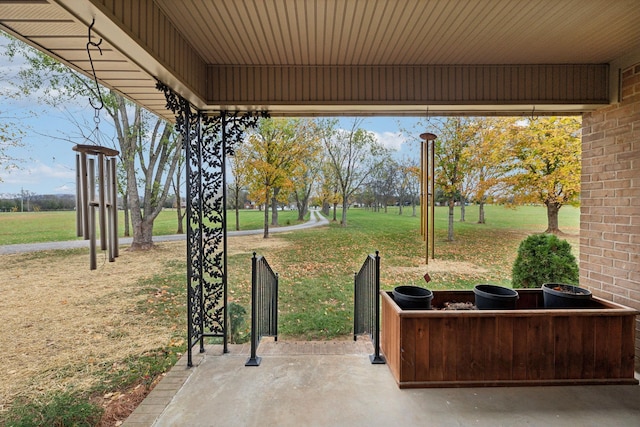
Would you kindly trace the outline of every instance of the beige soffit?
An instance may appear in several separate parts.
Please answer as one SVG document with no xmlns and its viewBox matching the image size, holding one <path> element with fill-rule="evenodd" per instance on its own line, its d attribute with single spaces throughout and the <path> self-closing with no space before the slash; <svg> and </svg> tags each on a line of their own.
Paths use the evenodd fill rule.
<svg viewBox="0 0 640 427">
<path fill-rule="evenodd" d="M 358 85 L 351 78 L 352 99 L 334 95 L 347 82 L 324 76 L 331 88 L 324 97 L 295 96 L 296 86 L 290 85 L 289 93 L 271 94 L 263 85 L 287 87 L 286 74 L 278 80 L 268 80 L 272 70 L 300 67 L 314 68 L 341 67 L 346 75 L 358 67 L 370 67 L 374 70 L 409 67 L 449 67 L 448 87 L 465 89 L 469 71 L 483 66 L 592 67 L 600 77 L 601 67 L 640 50 L 640 2 L 633 0 L 528 0 L 478 0 L 467 2 L 440 0 L 235 0 L 217 1 L 193 0 L 66 0 L 32 1 L 0 1 L 0 27 L 85 73 L 89 70 L 84 48 L 88 23 L 96 18 L 96 34 L 104 39 L 103 55 L 95 66 L 100 81 L 169 119 L 172 115 L 164 109 L 164 97 L 154 89 L 156 76 L 202 110 L 266 108 L 277 114 L 398 114 L 419 114 L 427 110 L 453 113 L 520 113 L 528 111 L 576 112 L 598 108 L 612 96 L 609 79 L 616 79 L 615 73 L 606 74 L 607 82 L 585 78 L 563 99 L 533 97 L 502 97 L 488 93 L 474 100 L 455 96 L 434 102 L 432 98 L 398 99 L 398 94 L 371 99 L 371 94 L 357 95 Z M 242 87 L 224 99 L 216 85 L 227 85 L 227 81 L 211 81 L 220 70 L 238 70 L 231 83 L 249 67 L 264 69 L 257 91 L 265 91 L 267 96 L 241 99 Z M 501 91 L 522 91 L 526 80 L 507 79 L 497 83 Z M 399 89 L 408 93 L 420 80 L 410 78 Z M 492 87 L 485 77 L 476 92 Z M 581 96 L 593 85 L 596 95 Z M 371 85 L 388 84 L 389 75 L 384 82 L 373 79 Z M 568 85 L 576 81 L 569 73 Z M 606 85 L 606 97 L 600 92 Z"/>
</svg>

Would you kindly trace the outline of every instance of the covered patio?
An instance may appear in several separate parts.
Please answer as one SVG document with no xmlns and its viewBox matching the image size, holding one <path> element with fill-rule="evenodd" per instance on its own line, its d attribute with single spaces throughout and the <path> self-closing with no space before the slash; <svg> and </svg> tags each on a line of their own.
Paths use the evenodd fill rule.
<svg viewBox="0 0 640 427">
<path fill-rule="evenodd" d="M 516 115 L 577 114 L 583 117 L 580 253 L 580 285 L 602 298 L 640 310 L 640 44 L 640 4 L 636 1 L 578 0 L 539 0 L 523 3 L 500 0 L 484 0 L 468 3 L 440 1 L 240 0 L 225 1 L 167 0 L 25 0 L 0 2 L 0 28 L 91 77 L 92 72 L 85 48 L 88 28 L 94 20 L 93 39 L 103 38 L 103 55 L 94 60 L 96 76 L 100 82 L 179 126 L 190 141 L 188 151 L 197 152 L 214 132 L 229 125 L 231 148 L 237 137 L 235 123 L 249 123 L 260 113 L 275 116 L 403 115 L 412 116 L 467 115 Z M 629 425 L 638 419 L 640 402 L 637 385 L 546 389 L 486 390 L 410 391 L 389 390 L 390 395 L 356 395 L 362 406 L 354 405 L 354 416 L 368 425 L 388 424 L 384 405 L 395 405 L 392 413 L 404 416 L 407 425 L 439 424 L 502 424 L 507 413 L 524 424 L 563 422 L 588 425 Z M 171 405 L 187 404 L 189 396 L 204 380 L 212 399 L 226 378 L 240 387 L 246 374 L 227 367 L 236 356 L 215 356 L 207 351 L 188 362 L 199 367 L 186 372 L 186 361 L 173 369 L 190 377 Z M 208 324 L 195 326 L 191 347 L 205 336 L 225 336 L 226 265 L 220 265 L 221 277 L 205 284 L 214 290 L 205 296 L 213 314 Z M 205 238 L 222 230 L 202 230 L 193 216 L 191 222 L 189 261 L 201 266 L 203 256 L 224 253 L 225 245 Z M 326 366 L 329 384 L 338 380 L 345 393 L 365 375 L 372 379 L 359 388 L 385 390 L 386 366 L 367 366 L 366 372 L 350 371 L 337 376 Z M 298 375 L 289 385 L 309 392 L 309 405 L 315 404 L 315 385 L 304 382 L 305 375 L 326 367 L 299 364 L 295 355 L 275 357 L 272 374 L 262 367 L 259 376 L 292 371 L 286 367 L 299 365 Z M 222 407 L 237 411 L 224 400 L 202 402 L 198 425 L 214 425 Z M 195 161 L 195 170 L 213 167 L 230 152 L 223 144 Z M 268 406 L 270 381 L 266 376 L 262 404 L 242 405 L 249 413 Z M 543 418 L 536 418 L 534 395 L 550 406 Z M 309 406 L 328 418 L 342 406 Z M 640 321 L 636 320 L 636 372 L 640 366 Z M 292 416 L 297 412 L 284 400 L 272 403 Z M 189 289 L 197 289 L 204 275 L 190 276 Z M 462 411 L 462 407 L 485 408 L 484 416 Z M 273 419 L 275 424 L 293 425 L 295 418 Z M 425 414 L 440 409 L 444 418 L 436 420 Z M 441 411 L 449 402 L 457 402 L 452 411 Z M 319 365 L 334 360 L 320 354 Z M 157 425 L 172 425 L 168 418 L 160 419 Z M 202 194 L 189 193 L 193 202 Z"/>
<path fill-rule="evenodd" d="M 223 355 L 221 346 L 209 346 L 205 353 L 197 356 L 197 369 L 187 369 L 182 359 L 126 421 L 123 426 L 131 427 L 156 426 L 256 426 L 260 425 L 287 426 L 479 426 L 630 426 L 636 426 L 640 415 L 640 387 L 636 385 L 515 387 L 415 389 L 399 389 L 386 365 L 371 365 L 368 355 L 372 352 L 371 342 L 358 340 L 334 342 L 263 342 L 259 352 L 265 356 L 260 368 L 245 368 L 244 363 L 249 353 L 248 346 L 231 346 L 229 353 Z"/>
</svg>

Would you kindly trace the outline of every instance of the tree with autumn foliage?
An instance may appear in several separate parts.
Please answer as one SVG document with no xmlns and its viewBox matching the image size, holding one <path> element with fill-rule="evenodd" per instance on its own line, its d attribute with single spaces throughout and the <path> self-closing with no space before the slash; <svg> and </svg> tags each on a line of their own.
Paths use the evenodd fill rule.
<svg viewBox="0 0 640 427">
<path fill-rule="evenodd" d="M 458 117 L 451 117 L 441 122 L 438 131 L 438 136 L 435 142 L 435 160 L 436 166 L 435 182 L 447 200 L 448 208 L 448 230 L 447 241 L 454 241 L 454 212 L 455 202 L 461 191 L 461 187 L 469 168 L 469 153 L 467 149 L 470 142 L 474 137 L 474 130 L 470 123 L 470 119 Z"/>
<path fill-rule="evenodd" d="M 322 148 L 320 142 L 318 125 L 316 121 L 310 120 L 301 120 L 298 127 L 298 136 L 306 146 L 305 156 L 299 159 L 299 162 L 290 175 L 292 195 L 295 201 L 298 212 L 298 221 L 303 221 L 309 209 L 309 201 L 316 185 L 317 179 L 320 173 L 322 159 L 321 154 Z"/>
<path fill-rule="evenodd" d="M 277 201 L 287 201 L 287 194 L 293 187 L 292 176 L 300 172 L 304 159 L 310 158 L 312 151 L 304 139 L 309 136 L 306 127 L 308 123 L 301 119 L 270 118 L 260 120 L 256 130 L 251 133 L 247 141 L 249 153 L 247 159 L 247 165 L 250 169 L 249 186 L 250 192 L 257 203 L 263 203 L 265 207 L 264 214 L 264 238 L 269 238 L 269 205 L 271 202 L 273 213 L 273 218 L 277 226 Z"/>
<path fill-rule="evenodd" d="M 512 129 L 509 149 L 514 162 L 512 171 L 505 179 L 512 189 L 514 203 L 541 203 L 546 206 L 548 223 L 546 233 L 561 234 L 558 224 L 558 212 L 563 205 L 577 205 L 579 200 L 581 177 L 581 120 L 577 117 L 550 117 L 530 118 L 527 123 L 516 131 Z"/>
<path fill-rule="evenodd" d="M 332 205 L 334 207 L 333 214 L 333 221 L 337 221 L 336 214 L 336 209 L 340 199 L 338 188 L 338 182 L 333 168 L 329 163 L 328 154 L 323 153 L 321 159 L 321 165 L 319 171 L 319 184 L 317 190 L 317 197 L 318 203 L 321 207 L 322 215 L 329 216 Z"/>
<path fill-rule="evenodd" d="M 241 192 L 247 188 L 250 182 L 251 170 L 250 170 L 248 160 L 250 156 L 249 144 L 241 143 L 236 145 L 233 156 L 229 157 L 229 169 L 234 180 L 229 185 L 233 199 L 233 203 L 235 211 L 235 226 L 237 231 L 240 230 L 240 217 L 239 213 L 240 205 L 240 198 Z"/>
<path fill-rule="evenodd" d="M 463 192 L 468 199 L 478 203 L 479 208 L 478 223 L 485 224 L 485 205 L 492 195 L 500 194 L 503 190 L 503 179 L 509 168 L 510 162 L 507 157 L 506 142 L 508 138 L 510 129 L 514 129 L 519 118 L 515 117 L 479 117 L 469 121 L 470 131 L 474 136 L 470 140 L 466 149 L 468 160 L 468 169 L 463 182 Z"/>
</svg>

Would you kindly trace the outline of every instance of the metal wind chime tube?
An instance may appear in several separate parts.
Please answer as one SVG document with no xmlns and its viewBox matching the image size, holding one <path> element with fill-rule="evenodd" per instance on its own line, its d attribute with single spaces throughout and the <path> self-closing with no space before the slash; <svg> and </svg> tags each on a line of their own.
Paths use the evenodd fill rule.
<svg viewBox="0 0 640 427">
<path fill-rule="evenodd" d="M 88 212 L 89 237 L 90 247 L 90 269 L 94 271 L 97 267 L 96 252 L 95 216 L 95 205 L 94 201 L 95 197 L 95 159 L 91 158 L 88 161 L 88 166 L 89 176 L 88 180 L 89 184 L 89 202 L 88 206 L 84 206 L 83 210 Z"/>
<path fill-rule="evenodd" d="M 435 156 L 435 140 L 437 136 L 431 133 L 424 133 L 419 136 L 423 141 L 421 147 L 421 233 L 425 241 L 425 259 L 427 266 L 429 261 L 429 251 L 431 248 L 431 258 L 435 260 Z"/>
<path fill-rule="evenodd" d="M 78 153 L 76 156 L 76 208 L 77 230 L 77 236 L 82 237 L 86 240 L 89 240 L 88 231 L 88 216 L 85 207 L 88 206 L 88 197 L 86 189 L 88 188 L 87 179 L 87 159 L 85 153 Z"/>
<path fill-rule="evenodd" d="M 80 167 L 80 154 L 76 154 L 75 171 L 76 169 L 76 196 L 75 200 L 76 212 L 76 237 L 84 237 L 84 231 L 82 221 L 83 216 L 81 211 L 82 201 L 82 185 L 79 185 L 80 181 L 81 174 Z"/>
<path fill-rule="evenodd" d="M 90 270 L 97 269 L 96 214 L 96 208 L 98 211 L 98 223 L 100 238 L 100 247 L 103 251 L 108 249 L 109 262 L 113 262 L 118 255 L 117 220 L 116 163 L 115 157 L 119 152 L 109 148 L 91 145 L 76 145 L 73 149 L 77 152 L 76 159 L 77 173 L 76 171 L 77 229 L 78 235 L 89 241 L 90 251 Z"/>
<path fill-rule="evenodd" d="M 430 179 L 429 179 L 431 188 L 430 193 L 431 194 L 430 201 L 430 208 L 431 212 L 430 216 L 431 238 L 431 258 L 435 260 L 435 140 L 436 136 L 433 135 L 434 139 L 431 140 L 430 165 Z"/>
<path fill-rule="evenodd" d="M 107 249 L 106 220 L 106 196 L 105 164 L 104 153 L 98 153 L 98 177 L 99 181 L 98 192 L 99 225 L 100 233 L 100 247 L 103 251 Z"/>
<path fill-rule="evenodd" d="M 118 227 L 117 191 L 116 172 L 116 162 L 115 158 L 107 159 L 109 166 L 109 176 L 111 179 L 110 194 L 111 192 L 110 200 L 112 215 L 111 214 L 112 224 L 110 229 L 112 234 L 111 240 L 113 244 L 109 246 L 112 248 L 114 258 L 119 256 Z"/>
</svg>

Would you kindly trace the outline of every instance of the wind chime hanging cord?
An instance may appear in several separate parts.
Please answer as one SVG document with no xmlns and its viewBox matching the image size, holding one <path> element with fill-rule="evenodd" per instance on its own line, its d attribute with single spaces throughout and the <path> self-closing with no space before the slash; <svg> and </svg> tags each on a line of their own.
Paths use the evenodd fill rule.
<svg viewBox="0 0 640 427">
<path fill-rule="evenodd" d="M 95 70 L 93 60 L 91 54 L 91 48 L 92 46 L 98 49 L 98 51 L 102 56 L 102 51 L 100 46 L 103 41 L 101 37 L 97 43 L 92 41 L 92 29 L 95 23 L 95 19 L 93 19 L 91 24 L 88 29 L 88 41 L 86 45 L 86 49 L 90 64 L 91 65 L 92 75 L 95 85 L 95 89 L 91 87 L 85 82 L 83 81 L 85 85 L 89 90 L 92 96 L 89 97 L 89 102 L 96 112 L 96 115 L 104 106 L 102 95 Z M 99 101 L 99 106 L 94 105 L 94 98 Z"/>
</svg>

